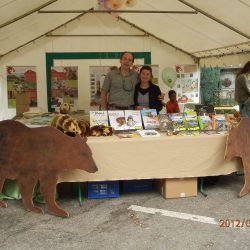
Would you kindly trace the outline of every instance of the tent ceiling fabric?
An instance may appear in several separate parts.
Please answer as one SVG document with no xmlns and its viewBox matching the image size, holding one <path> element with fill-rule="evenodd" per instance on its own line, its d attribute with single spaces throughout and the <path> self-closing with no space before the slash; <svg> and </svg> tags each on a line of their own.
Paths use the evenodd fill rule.
<svg viewBox="0 0 250 250">
<path fill-rule="evenodd" d="M 141 13 L 124 13 L 120 14 L 121 19 L 133 24 L 140 29 L 131 31 L 124 29 L 120 35 L 136 35 L 146 33 L 153 34 L 155 38 L 164 41 L 168 44 L 172 44 L 178 48 L 198 58 L 202 58 L 214 56 L 221 56 L 229 54 L 246 53 L 250 53 L 250 17 L 249 13 L 250 7 L 250 0 L 223 0 L 209 1 L 187 0 L 137 0 L 137 4 L 133 8 L 122 7 L 122 10 L 165 11 L 192 11 L 199 9 L 198 14 Z M 94 34 L 90 29 L 91 25 L 89 23 L 81 22 L 83 32 L 81 33 L 77 30 L 64 29 L 56 30 L 66 23 L 78 17 L 82 13 L 40 13 L 37 11 L 30 13 L 34 10 L 38 10 L 41 6 L 43 11 L 61 11 L 98 9 L 97 0 L 59 0 L 55 1 L 43 0 L 2 0 L 0 4 L 0 55 L 4 55 L 22 46 L 47 34 L 59 34 L 64 35 L 75 34 L 79 35 Z M 100 26 L 104 35 L 116 34 L 119 29 L 114 25 L 103 30 L 107 14 L 89 13 L 94 24 Z M 114 19 L 114 24 L 117 23 L 114 17 L 110 17 Z M 14 22 L 10 23 L 12 19 Z"/>
</svg>

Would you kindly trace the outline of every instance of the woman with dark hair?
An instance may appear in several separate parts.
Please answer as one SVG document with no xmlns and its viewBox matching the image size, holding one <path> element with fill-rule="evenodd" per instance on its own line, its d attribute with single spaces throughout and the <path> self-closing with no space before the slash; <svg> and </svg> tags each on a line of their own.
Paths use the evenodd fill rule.
<svg viewBox="0 0 250 250">
<path fill-rule="evenodd" d="M 161 100 L 162 96 L 160 88 L 156 85 L 151 82 L 151 81 L 153 77 L 152 72 L 152 68 L 149 66 L 143 66 L 140 70 L 140 72 L 139 76 L 140 82 L 136 85 L 134 95 L 135 110 L 150 109 L 156 109 L 158 114 L 160 110 L 161 111 L 163 105 Z"/>
<path fill-rule="evenodd" d="M 249 82 L 248 78 L 250 73 L 250 61 L 248 61 L 236 76 L 235 87 L 235 101 L 237 101 L 239 105 L 240 111 L 241 116 L 242 115 L 243 107 L 245 110 L 246 108 L 250 109 L 250 95 Z M 244 108 L 244 106 L 248 106 L 246 107 Z"/>
</svg>

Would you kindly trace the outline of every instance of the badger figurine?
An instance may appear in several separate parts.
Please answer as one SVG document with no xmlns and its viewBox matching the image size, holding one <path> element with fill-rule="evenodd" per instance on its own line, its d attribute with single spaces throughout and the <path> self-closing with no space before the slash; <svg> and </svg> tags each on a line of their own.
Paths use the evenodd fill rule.
<svg viewBox="0 0 250 250">
<path fill-rule="evenodd" d="M 70 104 L 68 103 L 62 103 L 60 106 L 59 110 L 60 114 L 69 114 L 71 109 Z"/>
<path fill-rule="evenodd" d="M 77 120 L 73 119 L 70 115 L 65 114 L 58 114 L 60 115 L 56 115 L 52 121 L 51 124 L 52 127 L 55 127 L 64 133 L 69 135 L 73 136 L 77 134 L 81 135 L 82 133 L 82 132 L 78 125 Z"/>
</svg>

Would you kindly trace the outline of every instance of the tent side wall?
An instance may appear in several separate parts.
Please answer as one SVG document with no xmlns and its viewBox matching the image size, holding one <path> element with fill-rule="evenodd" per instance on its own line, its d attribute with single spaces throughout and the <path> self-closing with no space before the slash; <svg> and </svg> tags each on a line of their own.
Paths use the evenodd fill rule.
<svg viewBox="0 0 250 250">
<path fill-rule="evenodd" d="M 46 52 L 119 52 L 123 51 L 146 52 L 151 52 L 151 63 L 154 64 L 159 65 L 159 85 L 163 93 L 168 91 L 167 86 L 163 84 L 160 75 L 163 68 L 168 67 L 173 67 L 177 64 L 192 64 L 194 63 L 193 59 L 189 56 L 152 38 L 144 37 L 106 37 L 98 38 L 94 37 L 72 38 L 73 37 L 53 38 L 45 37 L 10 54 L 4 57 L 0 61 L 0 66 L 1 96 L 2 104 L 0 108 L 0 119 L 8 119 L 13 117 L 16 113 L 15 109 L 8 109 L 7 96 L 6 66 L 36 66 L 37 78 L 38 106 L 46 110 L 47 110 L 47 94 L 46 71 Z M 54 66 L 78 66 L 79 78 L 78 77 L 79 89 L 79 108 L 87 110 L 89 109 L 90 97 L 90 85 L 89 66 L 93 66 L 97 65 L 101 66 L 117 64 L 119 67 L 119 60 L 58 60 L 54 62 Z M 136 60 L 135 63 L 140 64 L 144 62 L 140 60 Z"/>
</svg>

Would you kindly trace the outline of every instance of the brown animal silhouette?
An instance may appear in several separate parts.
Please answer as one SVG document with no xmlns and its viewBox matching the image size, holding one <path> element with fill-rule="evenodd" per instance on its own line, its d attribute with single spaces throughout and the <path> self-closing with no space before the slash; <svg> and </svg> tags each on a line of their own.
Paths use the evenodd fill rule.
<svg viewBox="0 0 250 250">
<path fill-rule="evenodd" d="M 227 140 L 225 155 L 225 160 L 229 160 L 233 157 L 238 157 L 242 158 L 242 162 L 244 167 L 244 177 L 245 181 L 244 185 L 239 194 L 239 198 L 245 195 L 249 192 L 250 188 L 250 118 L 241 118 L 240 122 L 237 127 L 235 125 L 229 129 L 229 132 Z"/>
<path fill-rule="evenodd" d="M 38 181 L 40 182 L 40 191 L 46 203 L 48 210 L 52 213 L 58 216 L 65 217 L 69 216 L 68 212 L 58 207 L 55 201 L 55 197 L 57 180 L 57 176 L 60 171 L 74 169 L 80 169 L 92 173 L 96 172 L 97 168 L 93 159 L 91 151 L 86 142 L 86 138 L 82 138 L 78 135 L 75 137 L 70 137 L 62 133 L 55 128 L 49 127 L 29 128 L 19 122 L 10 120 L 0 121 L 0 191 L 1 193 L 5 179 L 17 179 L 24 206 L 27 210 L 39 213 L 44 213 L 40 207 L 34 206 L 32 199 L 33 191 L 35 186 Z M 6 202 L 0 201 L 0 207 L 7 207 Z"/>
</svg>

